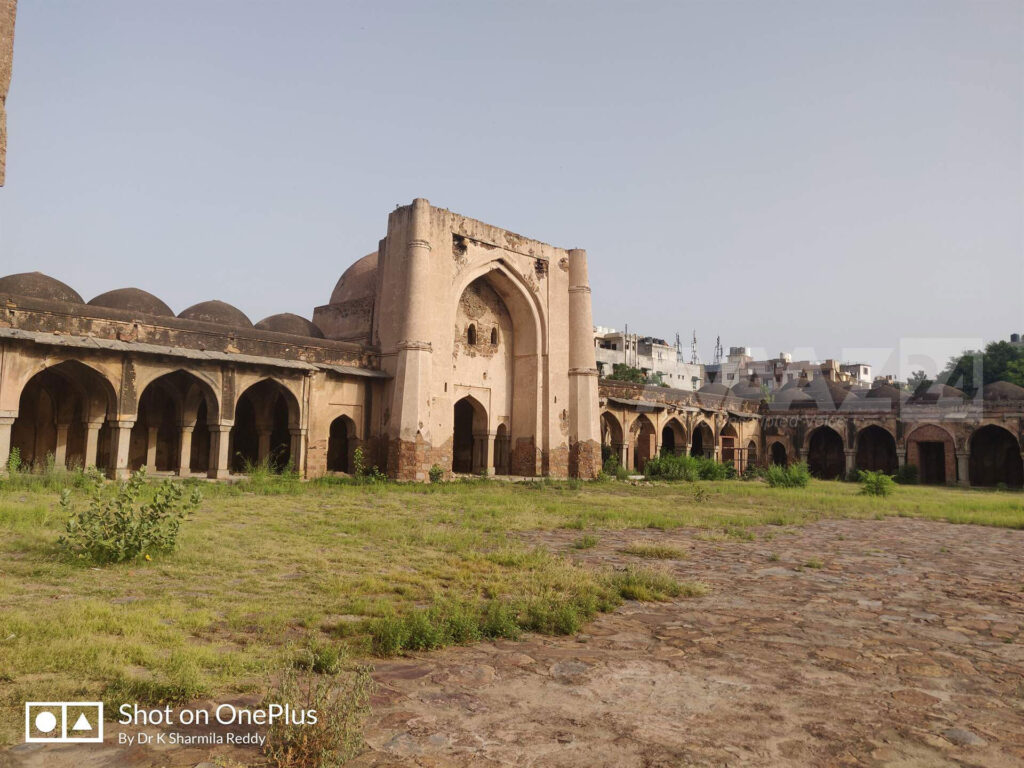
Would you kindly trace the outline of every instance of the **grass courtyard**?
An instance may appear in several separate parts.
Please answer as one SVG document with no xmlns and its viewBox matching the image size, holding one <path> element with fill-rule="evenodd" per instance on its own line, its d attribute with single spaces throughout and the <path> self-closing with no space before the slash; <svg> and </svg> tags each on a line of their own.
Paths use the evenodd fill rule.
<svg viewBox="0 0 1024 768">
<path fill-rule="evenodd" d="M 380 651 L 370 640 L 372 624 L 447 601 L 467 606 L 507 602 L 525 610 L 587 599 L 600 611 L 614 606 L 607 598 L 611 575 L 580 565 L 565 554 L 522 545 L 516 532 L 570 528 L 584 549 L 608 530 L 688 528 L 695 536 L 751 543 L 774 535 L 774 526 L 799 525 L 825 518 L 921 517 L 960 523 L 1024 529 L 1024 494 L 902 485 L 887 499 L 859 495 L 856 484 L 813 481 L 808 488 L 771 488 L 760 482 L 731 481 L 651 484 L 558 482 L 513 484 L 485 480 L 437 485 L 357 485 L 270 479 L 235 485 L 203 485 L 205 498 L 198 512 L 183 526 L 177 551 L 148 560 L 99 568 L 71 561 L 56 548 L 63 525 L 56 485 L 21 479 L 0 484 L 0 744 L 17 740 L 24 700 L 94 699 L 171 702 L 265 690 L 272 675 L 291 663 L 300 649 L 347 644 L 358 657 Z M 657 570 L 657 550 L 636 551 L 637 566 Z M 546 631 L 572 631 L 572 622 L 554 618 Z M 697 592 L 699 584 L 688 584 L 681 594 Z"/>
</svg>

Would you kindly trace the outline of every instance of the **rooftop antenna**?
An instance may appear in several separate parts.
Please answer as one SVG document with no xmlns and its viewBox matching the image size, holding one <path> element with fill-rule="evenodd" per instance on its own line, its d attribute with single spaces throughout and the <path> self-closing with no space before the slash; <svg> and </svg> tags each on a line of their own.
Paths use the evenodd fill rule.
<svg viewBox="0 0 1024 768">
<path fill-rule="evenodd" d="M 714 354 L 714 364 L 717 365 L 721 364 L 722 359 L 723 355 L 723 351 L 721 343 L 720 335 L 716 338 L 716 342 Z"/>
<path fill-rule="evenodd" d="M 695 329 L 693 332 L 691 344 L 691 352 L 690 363 L 694 365 L 699 365 L 699 357 L 697 349 L 697 339 Z"/>
<path fill-rule="evenodd" d="M 682 356 L 681 337 L 679 332 L 677 331 L 675 335 L 675 347 L 677 355 L 677 361 L 682 360 Z"/>
</svg>

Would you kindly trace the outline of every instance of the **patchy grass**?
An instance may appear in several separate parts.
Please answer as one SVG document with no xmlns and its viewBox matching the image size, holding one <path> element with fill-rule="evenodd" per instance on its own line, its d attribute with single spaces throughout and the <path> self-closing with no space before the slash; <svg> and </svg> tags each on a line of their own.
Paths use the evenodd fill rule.
<svg viewBox="0 0 1024 768">
<path fill-rule="evenodd" d="M 478 480 L 424 485 L 362 484 L 336 479 L 304 483 L 293 477 L 272 475 L 229 486 L 202 483 L 205 501 L 182 528 L 177 550 L 143 561 L 93 568 L 69 561 L 56 546 L 64 524 L 57 505 L 60 488 L 79 486 L 80 476 L 67 473 L 41 478 L 26 476 L 0 482 L 0 742 L 14 739 L 23 701 L 103 698 L 109 702 L 168 703 L 263 690 L 271 670 L 334 667 L 334 660 L 324 644 L 343 643 L 355 656 L 497 637 L 515 638 L 525 631 L 574 632 L 593 616 L 625 599 L 671 599 L 701 593 L 701 585 L 673 582 L 641 570 L 609 574 L 518 543 L 516 532 L 568 528 L 582 531 L 693 528 L 710 537 L 750 539 L 757 524 L 796 525 L 832 517 L 874 518 L 895 515 L 1024 529 L 1024 494 L 900 485 L 886 498 L 862 496 L 854 484 L 812 481 L 807 488 L 777 488 L 741 481 L 706 482 L 706 498 L 696 503 L 690 486 L 551 482 L 515 484 Z M 445 617 L 441 634 L 428 624 L 437 615 Z"/>
<path fill-rule="evenodd" d="M 640 541 L 634 541 L 621 550 L 624 554 L 631 555 L 637 557 L 655 559 L 682 559 L 686 557 L 686 553 L 680 548 L 669 545 Z"/>
</svg>

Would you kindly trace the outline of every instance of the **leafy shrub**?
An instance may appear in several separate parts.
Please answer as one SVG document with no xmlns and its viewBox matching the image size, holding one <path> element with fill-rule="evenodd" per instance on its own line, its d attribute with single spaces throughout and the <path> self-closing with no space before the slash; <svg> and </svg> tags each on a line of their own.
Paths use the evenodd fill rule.
<svg viewBox="0 0 1024 768">
<path fill-rule="evenodd" d="M 860 473 L 861 494 L 865 495 L 880 496 L 884 497 L 890 495 L 894 489 L 895 483 L 892 477 L 880 471 L 864 471 Z"/>
<path fill-rule="evenodd" d="M 895 482 L 899 484 L 912 485 L 919 483 L 919 469 L 917 465 L 913 464 L 906 464 L 898 468 L 896 475 L 894 477 Z"/>
<path fill-rule="evenodd" d="M 443 480 L 444 474 L 444 470 L 439 464 L 433 464 L 428 471 L 428 476 L 431 483 L 439 483 Z"/>
<path fill-rule="evenodd" d="M 375 465 L 367 467 L 365 455 L 362 447 L 357 447 L 353 453 L 353 465 L 354 475 L 359 483 L 372 484 L 383 483 L 387 481 L 387 476 Z"/>
<path fill-rule="evenodd" d="M 608 455 L 603 459 L 602 470 L 605 474 L 614 476 L 620 466 L 620 461 L 618 455 L 610 450 L 610 447 L 606 446 L 602 446 L 602 452 L 604 453 L 606 448 L 608 448 Z"/>
<path fill-rule="evenodd" d="M 753 480 L 762 479 L 766 478 L 767 470 L 765 467 L 754 464 L 748 464 L 741 475 L 742 479 L 748 481 Z"/>
<path fill-rule="evenodd" d="M 270 766 L 277 768 L 338 768 L 359 754 L 363 747 L 363 727 L 370 710 L 370 699 L 376 688 L 369 667 L 360 665 L 347 674 L 325 679 L 319 678 L 310 669 L 298 674 L 294 669 L 285 670 L 278 685 L 264 699 L 263 706 L 268 708 L 272 705 L 289 705 L 293 711 L 316 710 L 316 722 L 312 724 L 307 716 L 297 724 L 290 718 L 279 717 L 268 728 L 264 752 Z"/>
<path fill-rule="evenodd" d="M 182 484 L 167 479 L 156 488 L 150 503 L 140 503 L 139 498 L 145 485 L 145 471 L 140 469 L 127 482 L 119 484 L 112 498 L 104 494 L 101 484 L 93 479 L 88 506 L 76 511 L 73 506 L 71 490 L 66 488 L 61 492 L 60 505 L 67 518 L 64 535 L 57 541 L 63 551 L 97 564 L 116 563 L 171 550 L 175 547 L 181 523 L 202 501 L 201 491 L 195 486 L 187 498 Z"/>
<path fill-rule="evenodd" d="M 778 465 L 771 465 L 766 472 L 765 479 L 770 487 L 807 487 L 811 477 L 806 463 L 800 462 L 785 467 Z"/>
<path fill-rule="evenodd" d="M 313 641 L 297 653 L 293 661 L 293 666 L 298 669 L 308 670 L 320 674 L 336 674 L 341 670 L 344 654 L 340 647 L 332 644 Z"/>
<path fill-rule="evenodd" d="M 6 467 L 9 474 L 13 475 L 21 469 L 21 456 L 20 447 L 15 446 L 10 449 L 10 451 Z"/>
<path fill-rule="evenodd" d="M 732 465 L 720 463 L 704 457 L 696 457 L 685 455 L 666 454 L 651 459 L 645 464 L 644 472 L 647 477 L 668 480 L 680 480 L 692 482 L 698 480 L 722 480 L 736 477 L 736 472 Z"/>
<path fill-rule="evenodd" d="M 627 468 L 620 465 L 615 468 L 615 475 L 616 479 L 620 481 L 624 481 L 628 479 L 630 474 Z"/>
</svg>

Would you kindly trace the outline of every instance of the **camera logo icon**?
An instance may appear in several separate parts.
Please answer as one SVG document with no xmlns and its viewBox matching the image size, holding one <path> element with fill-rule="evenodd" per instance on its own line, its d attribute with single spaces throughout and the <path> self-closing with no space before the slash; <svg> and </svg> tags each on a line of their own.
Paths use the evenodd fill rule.
<svg viewBox="0 0 1024 768">
<path fill-rule="evenodd" d="M 25 702 L 25 742 L 60 743 L 98 743 L 103 741 L 103 702 Z"/>
</svg>

